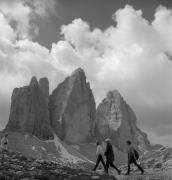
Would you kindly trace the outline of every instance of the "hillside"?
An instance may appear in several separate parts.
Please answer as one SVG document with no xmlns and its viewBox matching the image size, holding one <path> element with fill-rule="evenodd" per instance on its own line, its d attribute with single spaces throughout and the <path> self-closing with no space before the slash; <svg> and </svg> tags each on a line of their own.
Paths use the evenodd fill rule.
<svg viewBox="0 0 172 180">
<path fill-rule="evenodd" d="M 55 180 L 55 179 L 62 180 L 66 179 L 67 180 L 79 180 L 98 179 L 102 180 L 107 179 L 115 180 L 117 179 L 112 176 L 111 176 L 104 174 L 96 173 L 86 169 L 84 166 L 73 164 L 65 164 L 58 162 L 54 162 L 46 160 L 41 159 L 37 160 L 33 158 L 29 158 L 22 155 L 22 154 L 10 151 L 11 152 L 1 154 L 0 157 L 0 179 L 11 180 L 11 179 L 20 180 L 18 179 L 25 180 Z"/>
</svg>

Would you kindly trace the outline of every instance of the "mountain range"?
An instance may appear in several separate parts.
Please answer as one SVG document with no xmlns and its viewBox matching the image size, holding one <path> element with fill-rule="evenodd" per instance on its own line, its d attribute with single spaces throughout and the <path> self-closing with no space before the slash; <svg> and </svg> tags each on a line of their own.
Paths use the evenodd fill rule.
<svg viewBox="0 0 172 180">
<path fill-rule="evenodd" d="M 127 104 L 118 90 L 113 90 L 108 92 L 107 95 L 97 107 L 95 101 L 90 85 L 86 78 L 84 70 L 78 67 L 71 75 L 67 77 L 49 94 L 49 82 L 47 78 L 42 78 L 38 81 L 36 77 L 33 76 L 28 86 L 13 89 L 9 119 L 9 120 L 4 130 L 10 134 L 11 148 L 21 152 L 28 156 L 39 156 L 43 154 L 48 158 L 48 154 L 54 158 L 68 159 L 70 161 L 74 161 L 78 160 L 90 162 L 95 160 L 95 142 L 98 140 L 103 142 L 106 138 L 110 138 L 115 150 L 118 155 L 116 161 L 120 163 L 126 162 L 126 140 L 132 140 L 133 144 L 142 154 L 152 149 L 153 147 L 150 143 L 145 132 L 137 127 L 137 119 L 135 114 L 131 107 Z"/>
</svg>

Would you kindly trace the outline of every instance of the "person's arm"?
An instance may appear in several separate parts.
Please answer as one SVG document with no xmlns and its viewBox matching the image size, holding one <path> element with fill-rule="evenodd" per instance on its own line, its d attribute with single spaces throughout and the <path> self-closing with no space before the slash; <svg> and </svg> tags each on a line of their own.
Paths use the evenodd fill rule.
<svg viewBox="0 0 172 180">
<path fill-rule="evenodd" d="M 133 155 L 135 159 L 136 160 L 137 160 L 135 152 L 136 150 L 133 146 Z"/>
<path fill-rule="evenodd" d="M 96 152 L 96 156 L 98 156 L 99 150 L 99 146 L 97 146 Z"/>
</svg>

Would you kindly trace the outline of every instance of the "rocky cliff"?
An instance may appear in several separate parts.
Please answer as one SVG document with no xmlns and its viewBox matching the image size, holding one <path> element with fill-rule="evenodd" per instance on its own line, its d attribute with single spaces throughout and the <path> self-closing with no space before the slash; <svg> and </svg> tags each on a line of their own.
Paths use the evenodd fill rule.
<svg viewBox="0 0 172 180">
<path fill-rule="evenodd" d="M 75 144 L 86 142 L 90 142 L 93 136 L 92 131 L 93 124 L 95 117 L 95 103 L 93 95 L 90 86 L 88 82 L 86 82 L 86 77 L 84 71 L 80 68 L 73 72 L 71 76 L 68 77 L 61 83 L 58 86 L 52 93 L 50 96 L 49 103 L 50 119 L 52 127 L 57 135 L 63 140 L 68 143 Z"/>
<path fill-rule="evenodd" d="M 39 86 L 42 91 L 42 92 L 47 104 L 47 108 L 48 107 L 49 97 L 49 83 L 48 78 L 44 77 L 42 78 L 40 78 L 39 81 Z"/>
<path fill-rule="evenodd" d="M 68 77 L 54 89 L 54 90 L 49 97 L 49 83 L 47 78 L 41 78 L 38 83 L 37 79 L 33 77 L 29 85 L 21 88 L 15 88 L 12 95 L 11 102 L 11 108 L 9 121 L 5 129 L 11 131 L 26 132 L 34 135 L 41 139 L 52 139 L 54 133 L 63 141 L 69 144 L 79 144 L 91 142 L 96 139 L 104 140 L 107 136 L 112 139 L 112 143 L 120 150 L 124 151 L 126 148 L 126 140 L 130 139 L 139 149 L 143 152 L 151 147 L 146 134 L 141 131 L 137 126 L 137 122 L 135 114 L 129 105 L 125 101 L 117 90 L 111 91 L 107 94 L 107 96 L 99 105 L 96 113 L 95 101 L 89 84 L 86 80 L 85 72 L 80 68 L 73 72 L 71 76 Z"/>
<path fill-rule="evenodd" d="M 118 91 L 116 90 L 108 92 L 107 96 L 99 105 L 97 109 L 96 115 L 96 119 L 94 127 L 96 137 L 101 140 L 106 138 L 109 137 L 112 141 L 113 144 L 118 148 L 123 151 L 125 151 L 126 147 L 126 140 L 131 140 L 135 146 L 139 148 L 139 150 L 144 151 L 150 148 L 150 144 L 147 138 L 147 135 L 140 130 L 137 126 L 137 122 L 135 114 L 131 108 L 125 101 Z"/>
<path fill-rule="evenodd" d="M 53 134 L 50 125 L 49 119 L 48 102 L 49 90 L 48 79 L 44 78 L 40 80 L 40 84 L 38 84 L 36 77 L 33 77 L 29 85 L 24 87 L 14 89 L 11 100 L 11 107 L 10 112 L 9 121 L 6 127 L 6 130 L 11 131 L 26 132 L 34 135 L 42 139 L 49 139 L 53 138 Z"/>
</svg>

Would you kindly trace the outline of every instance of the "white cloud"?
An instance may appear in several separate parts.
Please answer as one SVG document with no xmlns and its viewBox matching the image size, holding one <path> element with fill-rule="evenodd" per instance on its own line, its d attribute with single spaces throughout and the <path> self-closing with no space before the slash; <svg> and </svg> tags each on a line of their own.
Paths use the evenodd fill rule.
<svg viewBox="0 0 172 180">
<path fill-rule="evenodd" d="M 171 89 L 171 77 L 172 73 L 170 61 L 169 62 L 165 52 L 169 52 L 169 50 L 165 44 L 166 35 L 162 33 L 161 29 L 157 25 L 157 14 L 161 13 L 162 9 L 168 12 L 172 12 L 163 7 L 157 9 L 154 20 L 151 24 L 142 17 L 142 10 L 137 11 L 127 4 L 125 8 L 118 10 L 113 17 L 117 21 L 117 26 L 112 26 L 106 29 L 104 32 L 99 29 L 94 29 L 91 31 L 88 24 L 80 19 L 76 19 L 70 24 L 62 27 L 62 33 L 67 41 L 72 44 L 74 50 L 78 57 L 82 57 L 81 62 L 83 67 L 86 67 L 86 71 L 88 70 L 90 76 L 95 74 L 93 81 L 105 91 L 112 88 L 118 88 L 127 95 L 128 99 L 134 103 L 133 98 L 137 96 L 140 100 L 140 103 L 144 102 L 145 105 L 160 105 L 165 103 L 172 104 L 169 98 Z M 170 29 L 172 26 L 170 23 L 166 23 L 166 26 L 163 25 L 163 29 Z M 167 16 L 168 21 L 172 21 L 172 16 Z M 91 64 L 92 73 L 90 67 L 87 63 Z M 137 92 L 135 94 L 131 91 Z M 126 92 L 130 92 L 130 95 Z M 164 96 L 164 91 L 166 92 Z M 169 35 L 170 37 L 170 30 Z"/>
<path fill-rule="evenodd" d="M 172 10 L 162 6 L 159 6 L 156 11 L 155 15 L 155 19 L 152 23 L 152 25 L 158 33 L 161 39 L 161 41 L 163 45 L 164 46 L 166 51 L 168 51 L 169 54 L 172 55 L 172 48 L 171 44 L 172 40 Z"/>
<path fill-rule="evenodd" d="M 3 15 L 3 14 L 0 13 L 0 36 L 1 40 L 3 40 L 12 39 L 10 40 L 15 39 L 16 36 L 15 35 L 14 31 L 8 23 Z"/>
<path fill-rule="evenodd" d="M 31 11 L 30 7 L 26 6 L 23 2 L 23 1 L 16 0 L 12 1 L 7 0 L 2 0 L 0 3 L 0 10 L 6 17 L 9 23 L 10 22 L 15 28 L 16 32 L 20 39 L 21 38 L 27 38 L 28 36 L 28 32 L 30 28 L 30 17 Z"/>
<path fill-rule="evenodd" d="M 51 54 L 54 61 L 52 62 L 54 66 L 55 67 L 60 70 L 67 74 L 68 74 L 72 71 L 77 67 L 81 65 L 82 63 L 81 59 L 80 58 L 76 53 L 75 51 L 70 44 L 66 41 L 60 41 L 56 44 L 52 44 Z"/>
<path fill-rule="evenodd" d="M 8 0 L 1 0 L 0 3 L 0 12 L 4 14 L 9 23 L 11 24 L 15 31 L 19 39 L 27 39 L 27 38 L 31 39 L 38 35 L 39 31 L 39 29 L 37 25 L 36 25 L 34 21 L 38 16 L 42 18 L 50 16 L 48 15 L 50 14 L 57 15 L 56 10 L 56 1 L 54 0 L 12 0 L 14 1 Z"/>
<path fill-rule="evenodd" d="M 57 85 L 65 76 L 70 74 L 74 69 L 80 66 L 84 69 L 93 89 L 97 103 L 104 97 L 107 91 L 115 88 L 119 90 L 127 101 L 133 107 L 139 118 L 139 124 L 147 130 L 153 132 L 152 139 L 156 132 L 159 132 L 159 124 L 164 124 L 162 119 L 157 120 L 159 109 L 169 109 L 172 105 L 172 66 L 168 56 L 172 54 L 172 33 L 172 14 L 171 10 L 161 6 L 155 11 L 155 18 L 151 23 L 143 18 L 141 10 L 136 11 L 132 6 L 126 5 L 124 9 L 120 9 L 112 16 L 117 25 L 113 25 L 103 31 L 97 28 L 92 30 L 87 22 L 85 22 L 81 19 L 74 19 L 71 24 L 63 25 L 61 29 L 61 33 L 64 38 L 63 40 L 52 44 L 52 48 L 49 50 L 37 43 L 27 39 L 23 40 L 17 40 L 17 32 L 13 29 L 4 13 L 0 13 L 0 66 L 0 83 L 6 82 L 0 92 L 0 96 L 6 96 L 8 100 L 13 88 L 17 86 L 22 86 L 27 83 L 32 75 L 41 76 L 47 76 L 51 83 L 51 88 Z M 167 115 L 164 126 L 167 126 L 172 123 Z M 148 115 L 144 116 L 143 112 L 146 113 L 145 108 L 150 110 Z M 171 114 L 171 110 L 163 112 Z M 41 10 L 39 14 L 45 14 Z M 158 123 L 155 123 L 156 119 Z"/>
</svg>

